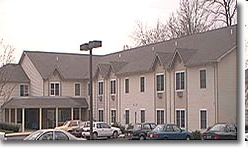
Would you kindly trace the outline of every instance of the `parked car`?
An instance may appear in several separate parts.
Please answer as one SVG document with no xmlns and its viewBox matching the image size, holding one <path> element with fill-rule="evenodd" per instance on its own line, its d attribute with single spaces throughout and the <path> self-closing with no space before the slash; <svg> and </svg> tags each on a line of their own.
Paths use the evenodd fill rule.
<svg viewBox="0 0 248 148">
<path fill-rule="evenodd" d="M 237 128 L 236 124 L 222 123 L 217 123 L 207 129 L 206 131 L 202 133 L 202 140 L 220 140 L 222 139 L 227 140 L 231 139 L 229 140 L 237 140 Z"/>
<path fill-rule="evenodd" d="M 30 135 L 23 139 L 24 140 L 85 140 L 87 139 L 81 138 L 77 138 L 68 132 L 64 130 L 56 129 L 41 129 L 43 130 L 38 130 L 30 134 Z"/>
<path fill-rule="evenodd" d="M 83 122 L 79 124 L 79 127 L 73 129 L 70 133 L 76 137 L 80 137 L 78 138 L 82 137 L 82 132 L 84 131 L 83 127 L 84 128 L 87 123 L 88 122 Z"/>
<path fill-rule="evenodd" d="M 121 130 L 120 129 L 116 127 L 112 127 L 106 123 L 104 122 L 93 122 L 93 139 L 98 139 L 100 137 L 115 138 L 119 138 L 117 137 L 121 134 Z M 90 137 L 90 122 L 87 122 L 85 125 L 84 129 L 83 127 L 82 137 L 86 138 L 87 139 L 91 138 Z"/>
<path fill-rule="evenodd" d="M 154 123 L 136 123 L 138 124 L 134 124 L 132 129 L 128 129 L 125 134 L 125 137 L 128 139 L 134 139 L 145 140 L 147 136 L 147 133 L 153 130 L 156 126 L 156 124 Z"/>
<path fill-rule="evenodd" d="M 55 129 L 59 129 L 64 130 L 70 132 L 72 132 L 72 130 L 77 128 L 81 125 L 79 124 L 83 124 L 84 123 L 80 120 L 69 120 L 65 122 L 64 123 L 62 126 L 55 127 Z"/>
<path fill-rule="evenodd" d="M 4 132 L 0 132 L 0 140 L 6 140 L 5 133 Z"/>
<path fill-rule="evenodd" d="M 188 140 L 192 139 L 192 133 L 185 131 L 178 127 L 177 125 L 173 124 L 159 124 L 161 125 L 157 125 L 152 131 L 148 133 L 148 137 L 147 138 L 151 140 Z"/>
</svg>

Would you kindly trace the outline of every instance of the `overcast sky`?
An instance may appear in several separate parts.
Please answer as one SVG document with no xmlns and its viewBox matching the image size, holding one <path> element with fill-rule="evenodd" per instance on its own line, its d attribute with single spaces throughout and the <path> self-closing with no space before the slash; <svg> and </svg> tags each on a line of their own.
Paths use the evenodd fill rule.
<svg viewBox="0 0 248 148">
<path fill-rule="evenodd" d="M 0 0 L 0 38 L 3 38 L 5 43 L 12 45 L 16 48 L 16 54 L 18 60 L 23 50 L 60 52 L 67 52 L 78 53 L 80 44 L 93 40 L 102 40 L 103 47 L 98 49 L 93 50 L 93 54 L 106 54 L 122 50 L 124 44 L 134 45 L 130 36 L 136 25 L 136 21 L 138 20 L 149 25 L 155 25 L 158 19 L 165 22 L 169 14 L 179 8 L 179 0 Z"/>
</svg>

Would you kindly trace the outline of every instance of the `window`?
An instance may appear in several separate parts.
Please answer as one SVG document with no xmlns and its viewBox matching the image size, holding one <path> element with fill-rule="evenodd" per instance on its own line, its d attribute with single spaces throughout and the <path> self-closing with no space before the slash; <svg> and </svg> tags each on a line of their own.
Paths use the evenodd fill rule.
<svg viewBox="0 0 248 148">
<path fill-rule="evenodd" d="M 140 92 L 145 92 L 145 77 L 140 77 Z"/>
<path fill-rule="evenodd" d="M 200 86 L 201 90 L 202 88 L 206 88 L 206 70 L 200 70 Z"/>
<path fill-rule="evenodd" d="M 103 95 L 103 81 L 99 81 L 98 84 L 98 95 Z"/>
<path fill-rule="evenodd" d="M 23 109 L 19 108 L 17 110 L 17 123 L 22 123 L 22 110 Z"/>
<path fill-rule="evenodd" d="M 55 140 L 69 140 L 69 137 L 62 132 L 58 131 L 55 131 Z"/>
<path fill-rule="evenodd" d="M 157 110 L 157 124 L 164 124 L 164 110 Z"/>
<path fill-rule="evenodd" d="M 50 95 L 53 96 L 59 96 L 60 94 L 60 83 L 58 82 L 51 82 L 50 85 Z"/>
<path fill-rule="evenodd" d="M 185 72 L 176 72 L 176 90 L 183 90 L 185 86 Z"/>
<path fill-rule="evenodd" d="M 129 93 L 129 79 L 127 77 L 125 80 L 125 93 Z"/>
<path fill-rule="evenodd" d="M 81 84 L 79 83 L 75 83 L 75 96 L 80 96 L 81 94 Z"/>
<path fill-rule="evenodd" d="M 206 129 L 207 127 L 207 110 L 200 110 L 200 129 Z"/>
<path fill-rule="evenodd" d="M 125 110 L 125 124 L 129 124 L 129 110 Z"/>
<path fill-rule="evenodd" d="M 111 87 L 110 88 L 110 93 L 112 94 L 116 94 L 116 80 L 112 80 L 110 81 L 111 85 L 110 83 Z"/>
<path fill-rule="evenodd" d="M 145 110 L 141 110 L 141 123 L 144 123 L 145 121 Z"/>
<path fill-rule="evenodd" d="M 164 74 L 160 74 L 156 76 L 157 87 L 157 91 L 164 91 Z"/>
<path fill-rule="evenodd" d="M 111 110 L 111 123 L 116 123 L 116 110 Z"/>
<path fill-rule="evenodd" d="M 20 96 L 28 96 L 29 95 L 28 93 L 29 89 L 28 91 L 28 85 L 20 85 Z"/>
<path fill-rule="evenodd" d="M 184 128 L 185 128 L 185 110 L 183 109 L 180 109 L 176 110 L 176 122 L 179 127 Z"/>
<path fill-rule="evenodd" d="M 11 123 L 15 123 L 15 109 L 13 107 L 11 110 Z"/>
<path fill-rule="evenodd" d="M 103 110 L 101 109 L 98 110 L 99 116 L 99 122 L 103 122 Z"/>
</svg>

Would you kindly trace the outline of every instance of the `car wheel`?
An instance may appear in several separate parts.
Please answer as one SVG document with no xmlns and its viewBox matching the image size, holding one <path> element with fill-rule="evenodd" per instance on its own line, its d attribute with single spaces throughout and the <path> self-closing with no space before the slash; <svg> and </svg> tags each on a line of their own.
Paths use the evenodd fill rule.
<svg viewBox="0 0 248 148">
<path fill-rule="evenodd" d="M 95 132 L 94 134 L 93 132 L 93 140 L 97 140 L 98 136 L 99 135 Z"/>
<path fill-rule="evenodd" d="M 118 137 L 118 133 L 119 132 L 115 131 L 113 133 L 113 139 L 117 139 Z"/>
<path fill-rule="evenodd" d="M 139 138 L 139 140 L 145 140 L 145 136 L 141 135 Z"/>
<path fill-rule="evenodd" d="M 190 140 L 190 137 L 188 136 L 186 136 L 186 140 Z"/>
</svg>

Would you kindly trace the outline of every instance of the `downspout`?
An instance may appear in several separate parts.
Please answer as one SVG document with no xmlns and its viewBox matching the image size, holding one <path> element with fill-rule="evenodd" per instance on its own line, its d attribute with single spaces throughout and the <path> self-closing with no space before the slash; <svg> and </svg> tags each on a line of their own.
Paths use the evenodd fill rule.
<svg viewBox="0 0 248 148">
<path fill-rule="evenodd" d="M 218 89 L 217 91 L 218 83 L 218 78 L 217 80 L 218 72 L 218 67 L 216 62 L 213 67 L 214 67 L 214 95 L 215 109 L 215 123 L 219 122 L 218 121 Z"/>
</svg>

